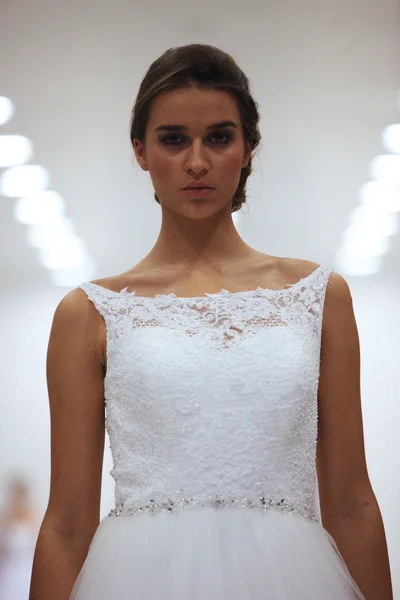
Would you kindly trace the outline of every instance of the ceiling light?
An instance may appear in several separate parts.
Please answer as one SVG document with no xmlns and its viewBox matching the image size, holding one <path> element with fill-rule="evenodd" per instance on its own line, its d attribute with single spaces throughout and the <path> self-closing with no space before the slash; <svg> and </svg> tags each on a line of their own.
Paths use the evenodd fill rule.
<svg viewBox="0 0 400 600">
<path fill-rule="evenodd" d="M 6 124 L 13 116 L 15 112 L 14 103 L 8 98 L 0 95 L 0 125 Z"/>
<path fill-rule="evenodd" d="M 11 167 L 5 171 L 0 178 L 0 194 L 9 197 L 17 197 L 26 196 L 43 190 L 49 186 L 49 175 L 45 168 L 38 165 L 25 165 L 21 166 Z"/>
<path fill-rule="evenodd" d="M 30 160 L 33 154 L 33 145 L 29 139 L 20 135 L 0 135 L 0 166 L 1 168 L 24 164 Z"/>
<path fill-rule="evenodd" d="M 30 195 L 26 197 L 20 198 L 15 202 L 14 213 L 15 219 L 20 223 L 29 225 L 36 224 L 49 224 L 57 222 L 65 209 L 65 203 L 61 196 L 56 192 L 48 190 L 44 190 L 35 194 Z"/>
</svg>

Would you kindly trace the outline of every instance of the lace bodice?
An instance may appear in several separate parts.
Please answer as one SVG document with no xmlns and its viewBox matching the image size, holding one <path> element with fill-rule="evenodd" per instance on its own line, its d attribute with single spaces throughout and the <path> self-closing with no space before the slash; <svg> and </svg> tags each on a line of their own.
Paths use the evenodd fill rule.
<svg viewBox="0 0 400 600">
<path fill-rule="evenodd" d="M 228 499 L 264 497 L 268 500 L 284 501 L 303 514 L 313 514 L 316 478 L 317 400 L 323 303 L 331 268 L 320 266 L 309 276 L 282 290 L 258 289 L 233 293 L 226 290 L 194 298 L 181 298 L 173 294 L 161 294 L 154 298 L 140 297 L 126 289 L 116 293 L 90 282 L 80 285 L 105 320 L 107 331 L 107 369 L 105 380 L 106 426 L 109 434 L 112 454 L 116 505 L 137 507 L 148 503 L 177 502 L 183 497 L 198 500 L 218 496 Z"/>
</svg>

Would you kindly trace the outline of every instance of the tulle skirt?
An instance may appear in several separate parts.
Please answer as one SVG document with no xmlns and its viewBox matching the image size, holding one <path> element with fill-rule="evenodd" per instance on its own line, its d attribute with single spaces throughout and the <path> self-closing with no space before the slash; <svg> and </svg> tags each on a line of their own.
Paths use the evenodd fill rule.
<svg viewBox="0 0 400 600">
<path fill-rule="evenodd" d="M 265 511 L 243 508 L 207 508 L 186 508 L 176 512 L 105 517 L 101 522 L 91 543 L 87 557 L 71 593 L 70 600 L 320 600 L 366 600 L 349 573 L 333 539 L 320 524 L 297 515 L 284 513 L 274 509 Z"/>
</svg>

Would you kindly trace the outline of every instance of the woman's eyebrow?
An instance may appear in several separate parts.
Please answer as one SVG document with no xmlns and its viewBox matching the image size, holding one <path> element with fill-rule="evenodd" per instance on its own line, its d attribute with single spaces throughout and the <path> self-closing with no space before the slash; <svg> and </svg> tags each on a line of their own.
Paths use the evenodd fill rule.
<svg viewBox="0 0 400 600">
<path fill-rule="evenodd" d="M 169 125 L 165 124 L 160 126 L 155 129 L 155 131 L 183 131 L 187 129 L 184 125 Z M 208 126 L 208 129 L 215 129 L 227 127 L 232 127 L 237 128 L 237 124 L 230 120 L 226 120 L 228 121 L 223 121 L 212 124 Z"/>
</svg>

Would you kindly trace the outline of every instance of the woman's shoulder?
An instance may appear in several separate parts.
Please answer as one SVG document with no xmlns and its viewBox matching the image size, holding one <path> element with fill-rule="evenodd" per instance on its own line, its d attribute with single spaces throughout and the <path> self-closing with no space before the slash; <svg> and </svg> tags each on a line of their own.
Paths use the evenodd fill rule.
<svg viewBox="0 0 400 600">
<path fill-rule="evenodd" d="M 332 265 L 326 265 L 317 263 L 309 260 L 292 258 L 282 258 L 282 269 L 285 278 L 295 281 L 309 277 L 315 271 L 322 269 L 327 273 L 327 286 L 326 290 L 327 298 L 330 302 L 346 302 L 351 296 L 349 285 L 345 278 L 335 270 Z"/>
<path fill-rule="evenodd" d="M 126 274 L 119 274 L 115 275 L 106 277 L 92 280 L 87 283 L 96 285 L 95 286 L 103 288 L 112 292 L 119 293 L 126 285 Z"/>
<path fill-rule="evenodd" d="M 123 279 L 118 275 L 83 282 L 79 285 L 65 294 L 59 302 L 55 310 L 54 319 L 60 323 L 65 323 L 67 327 L 72 323 L 86 322 L 89 313 L 95 315 L 99 312 L 102 313 L 102 310 L 94 310 L 99 309 L 101 304 L 107 303 L 107 294 L 110 295 L 109 292 L 118 294 L 123 287 Z"/>
<path fill-rule="evenodd" d="M 320 268 L 322 265 L 318 263 L 311 260 L 287 257 L 281 257 L 279 263 L 280 268 L 282 273 L 282 278 L 291 282 L 294 282 L 298 280 L 303 279 L 310 276 L 313 272 Z"/>
<path fill-rule="evenodd" d="M 274 281 L 274 285 L 284 287 L 310 277 L 313 273 L 322 269 L 327 272 L 329 281 L 329 289 L 333 290 L 333 294 L 347 293 L 348 287 L 346 280 L 329 265 L 321 264 L 311 260 L 298 258 L 273 256 L 261 253 L 259 253 L 255 266 L 255 270 L 254 277 L 258 279 L 266 279 L 267 283 L 270 279 Z M 95 279 L 87 283 L 105 291 L 118 294 L 123 290 L 137 286 L 142 287 L 146 287 L 152 284 L 152 279 L 151 274 L 139 269 L 132 269 L 126 272 L 111 276 Z M 73 295 L 76 290 L 69 293 Z"/>
<path fill-rule="evenodd" d="M 97 287 L 103 288 L 104 290 L 113 292 L 119 294 L 123 290 L 130 286 L 134 283 L 139 282 L 146 277 L 146 273 L 135 267 L 123 273 L 96 279 L 84 283 L 91 285 L 92 283 Z"/>
<path fill-rule="evenodd" d="M 324 265 L 311 260 L 298 258 L 286 257 L 273 257 L 273 271 L 276 279 L 281 282 L 282 287 L 294 284 L 302 280 L 306 280 L 316 273 L 326 274 L 330 281 L 331 277 L 335 278 L 335 273 L 330 265 Z"/>
</svg>

